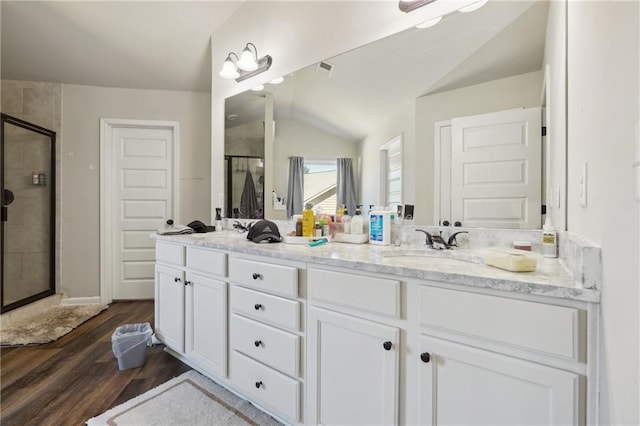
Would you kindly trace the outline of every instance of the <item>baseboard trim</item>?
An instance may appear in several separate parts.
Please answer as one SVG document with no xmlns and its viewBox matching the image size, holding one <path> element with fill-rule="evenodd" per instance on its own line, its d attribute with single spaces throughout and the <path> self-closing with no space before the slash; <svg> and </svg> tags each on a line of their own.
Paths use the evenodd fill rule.
<svg viewBox="0 0 640 426">
<path fill-rule="evenodd" d="M 62 298 L 60 304 L 63 305 L 71 305 L 94 304 L 100 304 L 101 300 L 99 296 L 93 297 L 78 297 Z"/>
</svg>

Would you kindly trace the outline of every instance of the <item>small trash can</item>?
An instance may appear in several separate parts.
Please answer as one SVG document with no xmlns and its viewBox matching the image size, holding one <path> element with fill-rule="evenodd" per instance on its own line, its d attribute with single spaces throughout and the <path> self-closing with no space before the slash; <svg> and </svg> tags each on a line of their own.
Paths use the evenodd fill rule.
<svg viewBox="0 0 640 426">
<path fill-rule="evenodd" d="M 118 361 L 119 370 L 124 370 L 141 366 L 145 364 L 147 346 L 151 343 L 151 337 L 153 332 L 149 323 L 141 323 L 137 324 L 127 324 L 116 328 L 111 338 L 113 352 Z"/>
</svg>

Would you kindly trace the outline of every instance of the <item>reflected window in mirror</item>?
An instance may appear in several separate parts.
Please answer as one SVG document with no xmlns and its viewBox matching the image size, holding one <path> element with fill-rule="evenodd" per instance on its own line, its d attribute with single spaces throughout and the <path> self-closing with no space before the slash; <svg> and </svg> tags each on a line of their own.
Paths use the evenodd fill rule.
<svg viewBox="0 0 640 426">
<path fill-rule="evenodd" d="M 380 147 L 380 174 L 381 178 L 380 187 L 380 202 L 382 206 L 396 207 L 397 205 L 402 204 L 402 164 L 403 160 L 402 145 L 402 135 L 398 135 Z"/>
<path fill-rule="evenodd" d="M 332 214 L 336 212 L 337 165 L 335 159 L 331 160 L 317 160 L 305 158 L 304 167 L 304 204 L 311 203 L 316 208 L 320 208 L 323 213 Z"/>
</svg>

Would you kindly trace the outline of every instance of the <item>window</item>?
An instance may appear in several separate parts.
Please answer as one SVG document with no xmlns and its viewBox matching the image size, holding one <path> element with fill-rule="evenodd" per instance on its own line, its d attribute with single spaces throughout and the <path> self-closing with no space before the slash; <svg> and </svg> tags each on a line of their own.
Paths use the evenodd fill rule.
<svg viewBox="0 0 640 426">
<path fill-rule="evenodd" d="M 333 214 L 336 212 L 337 165 L 335 160 L 310 160 L 305 158 L 304 169 L 304 195 L 303 193 L 304 204 L 311 203 L 316 207 L 320 207 L 324 213 Z"/>
<path fill-rule="evenodd" d="M 381 205 L 386 206 L 395 207 L 402 203 L 402 162 L 403 158 L 402 151 L 402 135 L 399 135 L 380 147 L 381 158 L 380 162 L 381 166 L 381 172 L 380 199 Z"/>
</svg>

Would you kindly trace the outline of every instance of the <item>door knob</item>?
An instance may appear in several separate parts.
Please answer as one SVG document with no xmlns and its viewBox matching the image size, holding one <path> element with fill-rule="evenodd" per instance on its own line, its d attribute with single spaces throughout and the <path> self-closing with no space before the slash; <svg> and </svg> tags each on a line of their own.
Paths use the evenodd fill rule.
<svg viewBox="0 0 640 426">
<path fill-rule="evenodd" d="M 259 388 L 263 386 L 263 382 L 262 381 L 259 381 L 255 382 L 255 387 L 258 388 Z"/>
<path fill-rule="evenodd" d="M 388 341 L 385 341 L 383 344 L 383 348 L 388 351 L 391 350 L 392 346 L 392 342 Z"/>
<path fill-rule="evenodd" d="M 255 310 L 259 310 L 263 308 L 263 305 L 261 304 L 255 304 L 254 307 Z"/>
<path fill-rule="evenodd" d="M 431 358 L 430 354 L 428 352 L 424 352 L 420 354 L 420 358 L 423 362 L 428 363 L 430 362 Z"/>
<path fill-rule="evenodd" d="M 254 343 L 255 347 L 258 347 L 262 345 L 262 341 L 260 340 L 256 340 Z"/>
<path fill-rule="evenodd" d="M 185 286 L 190 285 L 192 285 L 192 282 L 190 281 L 185 281 Z"/>
<path fill-rule="evenodd" d="M 177 277 L 174 277 L 174 282 L 181 282 L 181 278 Z"/>
<path fill-rule="evenodd" d="M 262 275 L 258 273 L 253 273 L 252 276 L 254 280 L 261 279 L 262 279 Z"/>
</svg>

